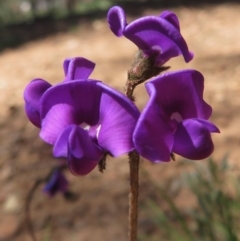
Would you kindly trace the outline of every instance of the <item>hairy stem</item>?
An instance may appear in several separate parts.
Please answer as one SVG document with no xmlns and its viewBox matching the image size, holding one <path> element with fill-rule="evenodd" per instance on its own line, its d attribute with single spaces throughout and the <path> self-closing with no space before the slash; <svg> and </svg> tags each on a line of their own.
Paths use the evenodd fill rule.
<svg viewBox="0 0 240 241">
<path fill-rule="evenodd" d="M 29 235 L 30 235 L 32 241 L 37 241 L 34 230 L 33 225 L 31 218 L 30 212 L 30 208 L 35 192 L 39 186 L 41 184 L 45 182 L 46 181 L 45 178 L 44 179 L 40 179 L 36 180 L 29 192 L 27 196 L 25 210 L 25 221 Z"/>
<path fill-rule="evenodd" d="M 37 241 L 35 234 L 33 225 L 30 213 L 31 206 L 32 200 L 33 202 L 34 195 L 36 191 L 40 185 L 47 182 L 50 178 L 55 169 L 59 169 L 63 170 L 64 169 L 68 166 L 64 165 L 61 165 L 63 166 L 57 166 L 52 167 L 47 175 L 43 178 L 37 179 L 30 190 L 29 191 L 26 198 L 25 207 L 25 223 L 29 234 L 32 241 Z M 69 196 L 65 198 L 72 199 L 73 201 L 74 196 L 69 192 L 65 194 Z"/>
<path fill-rule="evenodd" d="M 138 153 L 135 151 L 129 152 L 130 175 L 130 184 L 129 203 L 129 241 L 137 241 L 137 232 L 138 214 L 138 200 L 139 186 L 138 182 L 139 176 L 139 163 L 140 157 Z"/>
<path fill-rule="evenodd" d="M 148 79 L 159 74 L 161 72 L 168 69 L 170 67 L 156 66 L 155 61 L 158 53 L 154 54 L 151 56 L 145 56 L 143 52 L 139 50 L 136 55 L 133 62 L 131 67 L 128 72 L 128 79 L 125 88 L 125 94 L 130 100 L 134 101 L 135 99 L 133 95 L 134 90 L 136 86 L 144 82 Z M 138 211 L 138 205 L 139 183 L 139 167 L 140 155 L 135 151 L 129 152 L 130 176 L 130 182 L 129 205 L 129 241 L 137 241 Z"/>
</svg>

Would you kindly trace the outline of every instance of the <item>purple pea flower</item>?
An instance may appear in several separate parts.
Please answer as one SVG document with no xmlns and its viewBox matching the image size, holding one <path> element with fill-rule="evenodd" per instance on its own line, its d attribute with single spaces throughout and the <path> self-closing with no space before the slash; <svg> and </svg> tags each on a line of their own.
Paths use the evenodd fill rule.
<svg viewBox="0 0 240 241">
<path fill-rule="evenodd" d="M 68 191 L 68 187 L 69 185 L 67 180 L 61 170 L 57 169 L 52 173 L 52 174 L 49 180 L 43 189 L 43 191 L 51 197 L 52 197 L 58 193 L 59 192 L 65 193 Z"/>
<path fill-rule="evenodd" d="M 211 107 L 203 100 L 204 78 L 200 72 L 193 70 L 182 70 L 184 71 L 169 72 L 154 78 L 146 84 L 146 88 L 150 97 L 149 101 L 138 120 L 133 136 L 135 146 L 140 155 L 153 162 L 170 161 L 170 157 L 171 153 L 175 153 L 187 158 L 195 160 L 206 158 L 212 153 L 214 148 L 210 133 L 213 132 L 219 132 L 218 128 L 210 122 L 208 120 L 211 115 L 212 111 Z"/>
<path fill-rule="evenodd" d="M 183 55 L 185 62 L 191 61 L 193 57 L 193 53 L 189 51 L 186 43 L 180 32 L 180 28 L 179 21 L 176 15 L 169 11 L 165 11 L 159 16 L 148 16 L 140 18 L 136 20 L 129 24 L 127 24 L 124 10 L 120 7 L 116 6 L 110 9 L 108 13 L 107 18 L 110 28 L 115 35 L 119 37 L 123 36 L 123 35 L 137 45 L 139 49 L 143 51 L 147 56 L 158 53 L 155 62 L 156 65 L 162 65 L 170 59 L 179 55 Z"/>
<path fill-rule="evenodd" d="M 40 137 L 46 142 L 54 146 L 53 153 L 55 157 L 67 157 L 69 167 L 72 173 L 76 175 L 86 175 L 93 169 L 106 154 L 117 156 L 130 152 L 134 149 L 132 138 L 132 134 L 139 116 L 139 112 L 133 103 L 126 97 L 122 94 L 99 81 L 87 79 L 94 69 L 94 64 L 86 59 L 79 58 L 65 60 L 64 64 L 65 78 L 63 82 L 52 87 L 46 81 L 39 79 L 33 80 L 27 87 L 24 94 L 24 98 L 26 103 L 26 112 L 30 120 L 34 124 L 40 128 Z"/>
<path fill-rule="evenodd" d="M 36 126 L 40 128 L 41 127 L 40 108 L 40 100 L 43 95 L 52 85 L 43 79 L 37 78 L 33 80 L 32 80 L 28 86 L 26 88 L 24 92 L 25 108 L 26 113 L 30 121 Z M 93 71 L 95 66 L 96 65 L 92 62 L 84 58 L 80 57 L 75 57 L 77 58 L 69 58 L 64 61 L 63 65 L 65 76 L 64 82 L 65 82 L 78 79 L 82 79 L 84 80 L 88 78 Z"/>
</svg>

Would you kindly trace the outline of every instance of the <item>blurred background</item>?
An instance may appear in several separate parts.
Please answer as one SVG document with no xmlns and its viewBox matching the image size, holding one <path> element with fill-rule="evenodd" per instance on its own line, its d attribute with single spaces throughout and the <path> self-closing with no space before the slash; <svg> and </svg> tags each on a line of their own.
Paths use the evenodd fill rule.
<svg viewBox="0 0 240 241">
<path fill-rule="evenodd" d="M 141 160 L 139 208 L 139 241 L 157 241 L 161 240 L 176 241 L 234 241 L 240 239 L 240 164 L 239 160 L 240 150 L 240 11 L 240 1 L 202 0 L 195 2 L 188 0 L 130 1 L 94 0 L 0 0 L 0 141 L 0 241 L 22 241 L 31 240 L 25 220 L 26 201 L 31 188 L 37 180 L 45 177 L 59 161 L 53 159 L 51 147 L 41 141 L 38 135 L 39 130 L 30 123 L 25 116 L 22 97 L 25 86 L 35 77 L 42 78 L 54 84 L 63 80 L 62 61 L 68 57 L 84 56 L 97 64 L 91 78 L 101 80 L 123 92 L 127 71 L 131 64 L 136 48 L 132 43 L 123 38 L 116 38 L 109 29 L 106 20 L 107 10 L 115 4 L 124 7 L 129 22 L 139 17 L 147 15 L 158 15 L 165 9 L 174 11 L 179 17 L 182 33 L 195 57 L 190 63 L 186 64 L 181 56 L 171 60 L 168 64 L 172 70 L 191 68 L 201 71 L 205 77 L 205 87 L 204 98 L 213 108 L 212 120 L 220 129 L 222 134 L 214 134 L 215 151 L 210 159 L 196 162 L 185 160 L 177 156 L 175 162 L 154 165 L 146 160 Z M 60 194 L 52 198 L 42 193 L 43 184 L 39 185 L 34 193 L 30 208 L 32 223 L 38 241 L 123 241 L 127 240 L 128 202 L 128 164 L 127 155 L 116 159 L 108 158 L 107 169 L 102 175 L 97 169 L 85 177 L 74 177 L 66 169 L 65 173 L 70 183 L 70 189 L 77 197 L 69 201 Z M 148 98 L 143 84 L 136 89 L 136 103 L 139 109 L 143 108 Z"/>
</svg>

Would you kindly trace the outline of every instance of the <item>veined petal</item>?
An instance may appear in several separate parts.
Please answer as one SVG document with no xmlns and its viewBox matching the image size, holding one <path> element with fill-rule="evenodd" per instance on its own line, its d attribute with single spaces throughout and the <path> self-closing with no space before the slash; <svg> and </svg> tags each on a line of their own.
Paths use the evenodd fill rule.
<svg viewBox="0 0 240 241">
<path fill-rule="evenodd" d="M 174 13 L 170 11 L 165 11 L 161 13 L 159 17 L 162 18 L 163 18 L 173 25 L 179 32 L 180 30 L 180 24 L 178 18 L 175 13 Z"/>
<path fill-rule="evenodd" d="M 158 76 L 154 78 L 146 84 L 147 92 L 148 90 L 149 95 L 155 95 L 156 99 L 155 100 L 159 107 L 161 109 L 170 117 L 172 113 L 176 112 L 180 114 L 183 119 L 196 118 L 208 119 L 211 115 L 212 109 L 203 99 L 204 82 L 204 78 L 201 73 L 195 70 L 182 70 L 184 71 L 169 72 L 165 74 Z"/>
<path fill-rule="evenodd" d="M 81 80 L 86 80 L 90 76 L 93 71 L 95 67 L 95 63 L 92 62 L 84 58 L 80 57 L 75 57 L 77 58 L 71 58 L 65 59 L 65 60 L 63 64 L 64 71 L 66 78 L 65 76 L 65 81 L 78 80 L 83 79 Z"/>
<path fill-rule="evenodd" d="M 169 123 L 169 118 L 164 115 L 158 107 L 155 101 L 155 96 L 151 96 L 150 100 L 140 116 L 133 134 L 133 141 L 136 149 L 140 155 L 149 160 L 153 162 L 170 161 L 170 154 L 172 149 L 173 143 L 173 131 Z"/>
<path fill-rule="evenodd" d="M 42 118 L 42 127 L 40 133 L 40 137 L 46 142 L 50 144 L 54 144 L 58 138 L 59 136 L 65 128 L 72 124 L 77 124 L 77 122 L 75 118 L 75 111 L 73 107 L 65 103 L 61 104 L 62 103 L 53 105 L 47 114 L 43 120 Z"/>
<path fill-rule="evenodd" d="M 85 175 L 92 171 L 98 163 L 103 157 L 104 156 L 104 152 L 91 140 L 87 132 L 81 128 L 77 126 L 74 126 L 69 136 L 68 143 L 68 160 L 69 168 L 72 173 L 76 175 Z"/>
<path fill-rule="evenodd" d="M 174 25 L 164 18 L 152 16 L 143 17 L 134 21 L 128 25 L 126 27 L 123 33 L 125 37 L 126 37 L 137 45 L 139 49 L 143 50 L 146 54 L 150 54 L 152 51 L 159 52 L 158 63 L 156 64 L 163 64 L 171 58 L 179 55 L 183 55 L 185 62 L 189 62 L 193 57 L 193 53 L 189 52 L 188 47 L 184 39 L 178 29 Z"/>
<path fill-rule="evenodd" d="M 186 158 L 194 160 L 198 160 L 206 158 L 213 152 L 214 148 L 209 129 L 209 125 L 205 125 L 200 121 L 197 120 L 199 119 L 187 119 L 180 123 L 174 135 L 174 139 L 173 152 L 178 154 Z"/>
<path fill-rule="evenodd" d="M 129 99 L 119 92 L 99 82 L 98 84 L 102 89 L 102 93 L 100 107 L 100 118 L 99 123 L 101 126 L 98 137 L 98 142 L 101 147 L 109 152 L 114 156 L 118 156 L 129 152 L 135 148 L 132 141 L 132 136 L 137 120 L 139 116 L 139 112 L 133 103 Z"/>
<path fill-rule="evenodd" d="M 75 126 L 74 124 L 67 126 L 58 137 L 54 145 L 53 151 L 53 155 L 56 157 L 67 157 L 68 155 L 68 142 L 69 136 Z"/>
<path fill-rule="evenodd" d="M 41 127 L 40 110 L 40 100 L 42 96 L 48 88 L 52 87 L 51 86 L 47 81 L 40 79 L 34 79 L 34 80 L 30 82 L 27 86 L 24 91 L 25 109 L 27 115 L 30 121 L 36 126 L 40 128 Z"/>
<path fill-rule="evenodd" d="M 92 81 L 71 81 L 55 86 L 51 88 L 46 92 L 41 100 L 41 110 L 40 110 L 42 121 L 42 127 L 40 135 L 45 141 L 53 145 L 61 132 L 68 126 L 72 124 L 80 124 L 83 122 L 93 126 L 97 124 L 99 120 L 99 109 L 101 93 L 101 88 L 96 84 L 99 82 L 91 80 Z"/>
<path fill-rule="evenodd" d="M 109 10 L 107 15 L 107 19 L 109 26 L 112 31 L 117 37 L 121 37 L 123 34 L 123 32 L 127 24 L 126 22 L 126 18 L 124 10 L 120 7 L 117 6 L 113 7 Z"/>
</svg>

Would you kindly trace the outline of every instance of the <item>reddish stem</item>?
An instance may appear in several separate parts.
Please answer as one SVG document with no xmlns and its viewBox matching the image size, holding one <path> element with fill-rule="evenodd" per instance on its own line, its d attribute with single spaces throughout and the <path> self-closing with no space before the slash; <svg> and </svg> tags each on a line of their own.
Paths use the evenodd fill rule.
<svg viewBox="0 0 240 241">
<path fill-rule="evenodd" d="M 140 49 L 137 53 L 130 69 L 128 72 L 128 79 L 125 88 L 125 94 L 130 100 L 134 101 L 134 97 L 133 94 L 135 87 L 150 78 L 169 68 L 170 67 L 156 66 L 155 61 L 157 53 L 149 57 L 145 56 Z M 140 155 L 135 151 L 129 152 L 130 176 L 130 182 L 129 205 L 129 241 L 137 241 L 138 212 L 138 206 L 139 184 L 139 167 Z"/>
</svg>

